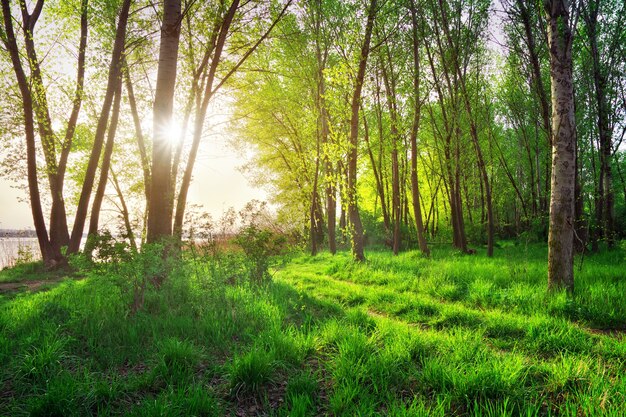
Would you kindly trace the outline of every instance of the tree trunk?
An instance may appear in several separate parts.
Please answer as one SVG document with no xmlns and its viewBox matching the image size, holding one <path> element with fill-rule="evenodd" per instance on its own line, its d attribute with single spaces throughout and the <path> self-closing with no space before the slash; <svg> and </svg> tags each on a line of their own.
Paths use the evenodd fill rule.
<svg viewBox="0 0 626 417">
<path fill-rule="evenodd" d="M 365 260 L 364 251 L 364 240 L 363 229 L 357 203 L 357 166 L 358 144 L 359 114 L 359 110 L 362 88 L 364 80 L 366 67 L 370 49 L 370 44 L 377 4 L 377 0 L 371 0 L 368 12 L 367 21 L 365 31 L 365 37 L 362 46 L 360 55 L 358 72 L 355 81 L 355 88 L 351 104 L 350 145 L 348 155 L 348 171 L 347 186 L 348 206 L 348 214 L 351 225 L 352 252 L 355 260 L 361 262 Z"/>
<path fill-rule="evenodd" d="M 491 188 L 477 132 L 476 122 L 474 118 L 464 75 L 462 73 L 458 55 L 455 50 L 453 54 L 456 73 L 460 84 L 463 100 L 470 124 L 470 133 L 476 154 L 479 169 L 484 188 L 487 210 L 487 257 L 493 257 L 494 235 L 495 224 L 494 224 Z M 443 30 L 450 48 L 454 48 L 454 43 L 449 30 L 448 21 L 443 2 L 443 0 L 439 0 L 440 8 L 443 21 Z"/>
<path fill-rule="evenodd" d="M 381 202 L 381 208 L 385 230 L 388 232 L 390 225 L 389 215 L 386 200 L 385 192 L 381 177 L 383 173 L 378 168 L 370 143 L 369 136 L 369 128 L 367 118 L 363 117 L 364 129 L 364 138 L 372 168 L 372 171 L 375 179 L 377 192 Z M 382 160 L 382 153 L 380 157 Z"/>
<path fill-rule="evenodd" d="M 52 240 L 58 240 L 61 246 L 68 246 L 70 238 L 63 194 L 65 176 L 67 164 L 80 111 L 84 94 L 85 65 L 88 31 L 88 0 L 81 0 L 81 26 L 79 48 L 77 62 L 77 76 L 75 94 L 73 106 L 67 126 L 64 142 L 63 141 L 57 172 L 57 191 L 59 199 L 56 206 L 53 204 L 51 217 L 56 231 L 51 230 Z"/>
<path fill-rule="evenodd" d="M 319 231 L 321 228 L 321 224 L 318 217 L 319 207 L 318 185 L 320 161 L 320 139 L 318 135 L 316 139 L 316 154 L 314 178 L 311 194 L 310 217 L 310 231 L 311 253 L 312 256 L 317 255 L 318 249 Z"/>
<path fill-rule="evenodd" d="M 570 293 L 574 291 L 573 258 L 573 246 L 576 130 L 575 121 L 572 67 L 572 46 L 573 34 L 570 27 L 569 5 L 566 0 L 552 0 L 545 3 L 548 27 L 548 41 L 549 45 L 552 104 L 552 125 L 554 129 L 552 139 L 552 164 L 549 235 L 548 242 L 548 285 L 549 289 L 564 288 Z"/>
<path fill-rule="evenodd" d="M 31 212 L 40 249 L 44 263 L 48 266 L 54 266 L 57 262 L 50 244 L 42 209 L 37 174 L 37 159 L 35 141 L 35 128 L 33 102 L 28 80 L 23 68 L 13 26 L 10 2 L 9 0 L 2 0 L 2 6 L 5 37 L 3 42 L 10 56 L 21 96 L 27 152 L 27 175 Z"/>
<path fill-rule="evenodd" d="M 326 39 L 322 43 L 321 22 L 323 17 L 322 8 L 322 4 L 320 1 L 316 6 L 316 13 L 314 13 L 315 23 L 315 37 L 317 69 L 317 87 L 316 106 L 317 106 L 322 148 L 324 176 L 327 223 L 328 242 L 330 254 L 336 254 L 336 218 L 335 183 L 333 167 L 328 148 L 329 140 L 329 132 L 328 113 L 326 105 L 326 86 L 324 72 L 328 56 L 328 43 Z"/>
<path fill-rule="evenodd" d="M 390 115 L 391 127 L 390 125 L 392 145 L 391 159 L 392 173 L 392 206 L 393 228 L 393 234 L 392 247 L 394 255 L 398 254 L 400 249 L 401 239 L 400 233 L 401 215 L 400 186 L 400 178 L 398 154 L 398 122 L 397 111 L 395 103 L 395 84 L 391 58 L 390 55 L 388 61 L 390 66 L 389 71 L 389 75 L 384 62 L 381 58 L 382 73 L 387 95 L 386 101 Z"/>
<path fill-rule="evenodd" d="M 147 204 L 150 199 L 150 185 L 151 181 L 150 168 L 150 162 L 147 153 L 144 135 L 142 130 L 140 118 L 135 98 L 133 85 L 130 76 L 130 70 L 125 59 L 124 64 L 123 72 L 127 94 L 130 109 L 135 129 L 135 134 L 140 157 L 144 181 L 144 192 Z"/>
<path fill-rule="evenodd" d="M 529 55 L 532 72 L 531 70 L 532 83 L 539 100 L 543 128 L 547 136 L 549 143 L 552 139 L 550 117 L 550 106 L 545 92 L 541 74 L 540 63 L 534 34 L 532 29 L 530 12 L 526 6 L 525 0 L 516 0 L 520 12 L 520 16 L 524 27 L 524 33 Z"/>
<path fill-rule="evenodd" d="M 137 246 L 134 233 L 131 225 L 129 211 L 116 175 L 111 166 L 110 170 L 112 182 L 121 204 L 121 212 L 123 219 L 128 239 L 132 250 L 136 253 L 138 249 Z"/>
<path fill-rule="evenodd" d="M 269 35 L 275 26 L 285 13 L 292 0 L 288 0 L 280 13 L 267 30 L 253 45 L 225 76 L 222 78 L 214 89 L 213 86 L 217 69 L 221 59 L 222 49 L 225 44 L 234 15 L 239 6 L 239 0 L 234 0 L 228 10 L 221 25 L 219 35 L 217 39 L 209 71 L 205 83 L 205 90 L 202 98 L 198 98 L 199 105 L 196 109 L 193 138 L 189 156 L 186 164 L 176 202 L 176 210 L 174 218 L 174 233 L 179 239 L 182 232 L 182 227 L 189 188 L 197 154 L 201 139 L 204 126 L 204 122 L 209 103 L 214 94 L 237 70 L 256 49 Z"/>
<path fill-rule="evenodd" d="M 169 137 L 173 111 L 175 83 L 176 83 L 181 22 L 181 0 L 164 0 L 159 55 L 159 61 L 153 110 L 153 136 L 151 180 L 151 187 L 148 214 L 148 226 L 147 243 L 155 243 L 172 236 L 172 196 L 173 188 L 171 182 L 172 145 L 173 139 Z"/>
<path fill-rule="evenodd" d="M 89 243 L 89 238 L 98 234 L 99 220 L 101 208 L 105 193 L 114 145 L 119 117 L 122 92 L 122 84 L 120 80 L 116 91 L 112 109 L 111 119 L 108 130 L 108 135 L 101 164 L 99 180 L 95 195 L 93 200 L 88 232 L 88 239 L 84 251 L 90 258 L 94 246 Z"/>
<path fill-rule="evenodd" d="M 48 177 L 52 203 L 50 221 L 50 244 L 57 260 L 62 261 L 61 246 L 66 245 L 69 241 L 64 201 L 58 187 L 59 183 L 58 176 L 59 171 L 57 161 L 56 145 L 57 139 L 53 129 L 47 97 L 47 92 L 42 77 L 40 61 L 37 55 L 34 38 L 34 30 L 43 7 L 43 1 L 39 0 L 30 14 L 25 2 L 20 3 L 22 15 L 22 26 L 24 37 L 24 44 L 30 69 L 30 83 L 34 112 L 37 124 L 46 166 L 46 172 Z"/>
<path fill-rule="evenodd" d="M 603 235 L 609 247 L 614 246 L 614 197 L 612 176 L 612 134 L 609 122 L 609 106 L 606 95 L 607 77 L 600 61 L 600 52 L 598 46 L 598 35 L 597 30 L 599 1 L 589 1 L 585 18 L 592 59 L 594 87 L 597 110 L 597 125 L 599 138 L 600 162 L 600 171 L 602 186 L 600 190 L 602 197 L 602 204 L 599 208 L 601 212 L 601 223 L 597 226 L 602 227 Z"/>
<path fill-rule="evenodd" d="M 124 0 L 120 11 L 109 71 L 106 92 L 95 134 L 94 143 L 89 160 L 80 196 L 69 246 L 68 253 L 75 253 L 79 250 L 85 224 L 89 201 L 91 194 L 106 132 L 110 112 L 114 95 L 120 81 L 122 62 L 122 57 L 125 44 L 126 30 L 131 0 Z"/>
</svg>

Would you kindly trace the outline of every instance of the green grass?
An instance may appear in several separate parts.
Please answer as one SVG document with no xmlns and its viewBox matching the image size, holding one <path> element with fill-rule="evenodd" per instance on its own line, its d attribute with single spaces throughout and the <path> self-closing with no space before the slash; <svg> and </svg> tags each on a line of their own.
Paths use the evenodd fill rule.
<svg viewBox="0 0 626 417">
<path fill-rule="evenodd" d="M 622 249 L 585 256 L 580 270 L 576 269 L 576 295 L 572 298 L 563 293 L 546 293 L 546 247 L 512 245 L 497 249 L 494 258 L 460 255 L 451 250 L 436 247 L 430 260 L 408 251 L 395 257 L 386 251 L 368 251 L 365 264 L 352 264 L 348 253 L 297 256 L 273 270 L 273 283 L 261 289 L 237 283 L 226 273 L 229 267 L 190 260 L 178 267 L 160 289 L 146 292 L 143 309 L 131 315 L 132 292 L 123 268 L 93 270 L 82 280 L 65 280 L 45 291 L 21 291 L 0 295 L 0 415 L 64 415 L 208 416 L 239 415 L 296 416 L 336 415 L 341 416 L 496 416 L 621 415 L 626 393 L 626 340 L 622 337 L 626 318 L 626 252 Z M 41 270 L 35 279 L 47 279 Z"/>
</svg>

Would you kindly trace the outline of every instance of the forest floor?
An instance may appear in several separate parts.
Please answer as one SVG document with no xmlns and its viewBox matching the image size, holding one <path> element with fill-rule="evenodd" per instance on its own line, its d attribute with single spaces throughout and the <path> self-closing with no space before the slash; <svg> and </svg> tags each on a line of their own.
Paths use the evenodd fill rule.
<svg viewBox="0 0 626 417">
<path fill-rule="evenodd" d="M 365 264 L 353 264 L 348 253 L 288 256 L 274 261 L 272 283 L 260 289 L 231 278 L 241 256 L 194 257 L 180 264 L 160 288 L 146 291 L 140 311 L 132 315 L 130 306 L 137 288 L 137 268 L 115 265 L 84 272 L 86 279 L 66 279 L 35 291 L 28 287 L 0 295 L 0 415 L 257 416 L 391 416 L 622 415 L 626 396 L 626 251 L 624 247 L 576 260 L 576 296 L 546 292 L 546 246 L 510 243 L 488 258 L 481 253 L 464 256 L 449 249 L 435 249 L 429 260 L 410 250 L 395 257 L 385 250 L 369 250 Z M 58 272 L 49 277 L 34 267 L 29 276 L 18 269 L 0 272 L 0 283 L 34 280 L 51 283 L 61 278 Z"/>
</svg>

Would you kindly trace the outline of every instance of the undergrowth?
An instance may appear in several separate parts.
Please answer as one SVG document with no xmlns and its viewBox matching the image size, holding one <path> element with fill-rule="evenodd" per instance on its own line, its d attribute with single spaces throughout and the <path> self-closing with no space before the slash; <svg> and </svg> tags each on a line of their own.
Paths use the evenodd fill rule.
<svg viewBox="0 0 626 417">
<path fill-rule="evenodd" d="M 384 251 L 369 251 L 367 263 L 353 264 L 348 253 L 293 256 L 288 262 L 270 258 L 263 284 L 256 286 L 242 252 L 218 252 L 196 248 L 186 251 L 182 260 L 169 266 L 168 277 L 158 286 L 150 284 L 151 266 L 139 258 L 109 267 L 101 265 L 86 272 L 85 280 L 66 280 L 46 291 L 0 294 L 0 415 L 151 415 L 386 416 L 492 416 L 621 415 L 626 391 L 626 343 L 622 337 L 626 318 L 626 279 L 622 267 L 626 252 L 619 250 L 586 256 L 581 270 L 576 271 L 576 296 L 546 293 L 545 246 L 512 246 L 496 250 L 496 257 L 459 255 L 448 249 L 435 249 L 430 260 L 408 251 L 395 257 Z M 133 311 L 134 281 L 147 279 L 141 308 Z"/>
</svg>

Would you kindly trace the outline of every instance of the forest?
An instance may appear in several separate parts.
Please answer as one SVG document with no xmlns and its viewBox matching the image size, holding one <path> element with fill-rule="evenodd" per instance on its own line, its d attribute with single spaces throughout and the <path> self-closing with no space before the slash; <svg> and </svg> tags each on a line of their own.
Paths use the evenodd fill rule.
<svg viewBox="0 0 626 417">
<path fill-rule="evenodd" d="M 36 252 L 20 246 L 9 266 L 0 271 L 0 416 L 622 416 L 626 391 L 626 2 L 613 0 L 2 0 L 0 31 L 0 177 L 18 190 L 29 207 Z M 206 183 L 216 138 L 223 138 L 239 157 L 237 169 L 268 197 L 215 213 L 194 202 L 194 188 L 211 201 L 222 197 Z M 0 219 L 15 202 L 2 196 Z"/>
</svg>

